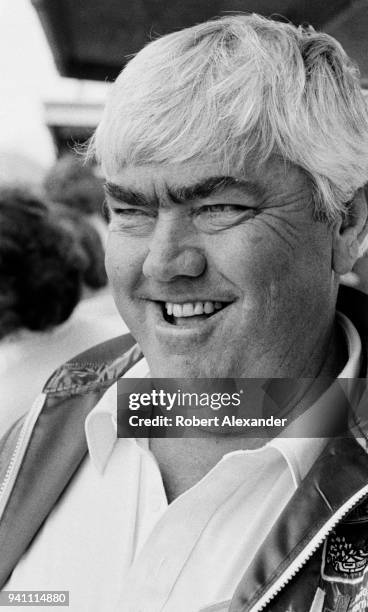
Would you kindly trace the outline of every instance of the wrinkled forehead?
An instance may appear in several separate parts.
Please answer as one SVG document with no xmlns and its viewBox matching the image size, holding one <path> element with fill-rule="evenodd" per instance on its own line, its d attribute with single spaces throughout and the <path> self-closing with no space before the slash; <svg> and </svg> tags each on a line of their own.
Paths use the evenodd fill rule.
<svg viewBox="0 0 368 612">
<path fill-rule="evenodd" d="M 215 160 L 211 161 L 198 160 L 194 162 L 172 163 L 125 164 L 117 171 L 106 176 L 106 183 L 120 185 L 124 187 L 164 196 L 172 191 L 175 192 L 178 188 L 187 186 L 210 177 L 216 177 L 227 176 L 232 174 L 231 170 L 224 164 Z M 239 174 L 235 172 L 235 178 L 242 178 Z"/>
<path fill-rule="evenodd" d="M 106 185 L 114 186 L 142 192 L 164 198 L 170 196 L 175 202 L 175 198 L 180 198 L 180 191 L 187 192 L 190 196 L 190 190 L 196 186 L 200 197 L 205 197 L 207 190 L 218 187 L 227 189 L 246 186 L 255 193 L 258 191 L 263 193 L 271 184 L 273 189 L 285 187 L 292 184 L 296 176 L 305 177 L 304 171 L 291 163 L 275 156 L 260 164 L 250 156 L 246 161 L 243 168 L 238 169 L 215 159 L 210 161 L 200 160 L 177 163 L 145 164 L 128 164 L 121 167 L 119 171 L 106 175 Z M 203 194 L 201 194 L 201 185 L 203 185 Z"/>
</svg>

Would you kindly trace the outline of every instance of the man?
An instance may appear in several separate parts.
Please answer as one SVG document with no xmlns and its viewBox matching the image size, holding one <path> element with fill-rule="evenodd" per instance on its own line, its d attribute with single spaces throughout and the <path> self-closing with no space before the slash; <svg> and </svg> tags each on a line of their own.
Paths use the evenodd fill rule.
<svg viewBox="0 0 368 612">
<path fill-rule="evenodd" d="M 69 589 L 72 610 L 145 612 L 290 610 L 294 612 L 367 609 L 367 529 L 368 461 L 361 422 L 358 442 L 353 435 L 325 440 L 318 425 L 327 413 L 331 425 L 347 404 L 333 384 L 317 391 L 313 381 L 365 377 L 366 363 L 364 296 L 353 295 L 354 322 L 345 314 L 335 314 L 340 276 L 349 272 L 364 249 L 367 232 L 367 207 L 362 188 L 368 177 L 368 116 L 355 71 L 339 44 L 327 35 L 250 15 L 239 15 L 211 21 L 154 41 L 129 62 L 115 84 L 93 144 L 105 174 L 110 231 L 106 263 L 118 307 L 138 344 L 128 337 L 94 348 L 55 373 L 25 423 L 3 439 L 3 492 L 0 503 L 1 577 L 5 589 Z M 203 438 L 116 439 L 116 380 L 121 376 L 165 378 L 250 378 L 310 380 L 294 402 L 287 400 L 285 408 L 307 408 L 297 421 L 317 427 L 313 437 L 266 440 L 204 429 Z M 350 303 L 342 294 L 341 307 L 347 312 Z M 353 388 L 351 402 L 362 400 Z"/>
</svg>

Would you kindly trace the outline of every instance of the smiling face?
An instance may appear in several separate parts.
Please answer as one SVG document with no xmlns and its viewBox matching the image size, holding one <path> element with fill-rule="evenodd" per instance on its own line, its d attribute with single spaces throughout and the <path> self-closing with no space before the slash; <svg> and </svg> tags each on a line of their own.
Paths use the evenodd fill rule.
<svg viewBox="0 0 368 612">
<path fill-rule="evenodd" d="M 107 180 L 107 201 L 111 211 L 110 230 L 106 255 L 106 265 L 119 311 L 142 348 L 154 377 L 246 377 L 315 376 L 323 366 L 331 337 L 336 297 L 336 281 L 331 269 L 332 235 L 328 225 L 313 219 L 310 181 L 300 169 L 273 158 L 259 170 L 250 163 L 242 176 L 228 176 L 217 163 L 192 163 L 127 167 Z"/>
</svg>

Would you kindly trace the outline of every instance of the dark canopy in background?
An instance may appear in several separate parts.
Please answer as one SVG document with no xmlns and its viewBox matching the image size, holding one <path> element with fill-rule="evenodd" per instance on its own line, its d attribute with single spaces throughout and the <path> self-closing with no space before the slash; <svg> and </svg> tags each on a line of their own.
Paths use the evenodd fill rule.
<svg viewBox="0 0 368 612">
<path fill-rule="evenodd" d="M 279 15 L 298 25 L 306 21 L 316 28 L 332 35 L 342 43 L 347 52 L 360 66 L 363 86 L 368 87 L 368 0 L 89 0 L 32 0 L 48 38 L 60 75 L 82 79 L 110 81 L 115 79 L 129 55 L 135 53 L 151 38 L 230 12 L 256 12 L 266 16 Z"/>
</svg>

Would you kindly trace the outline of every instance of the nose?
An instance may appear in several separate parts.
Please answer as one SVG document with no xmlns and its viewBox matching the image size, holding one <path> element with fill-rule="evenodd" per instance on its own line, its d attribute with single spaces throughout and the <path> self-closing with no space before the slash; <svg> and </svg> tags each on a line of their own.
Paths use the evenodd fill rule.
<svg viewBox="0 0 368 612">
<path fill-rule="evenodd" d="M 185 221 L 179 217 L 163 218 L 159 216 L 153 233 L 151 236 L 149 247 L 143 266 L 143 274 L 148 278 L 163 282 L 168 282 L 178 277 L 198 277 L 203 273 L 206 267 L 206 258 L 200 246 L 193 245 L 193 235 L 194 229 L 185 226 Z"/>
</svg>

